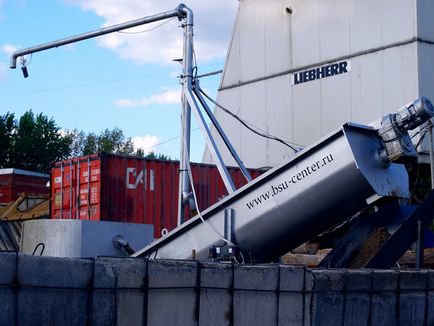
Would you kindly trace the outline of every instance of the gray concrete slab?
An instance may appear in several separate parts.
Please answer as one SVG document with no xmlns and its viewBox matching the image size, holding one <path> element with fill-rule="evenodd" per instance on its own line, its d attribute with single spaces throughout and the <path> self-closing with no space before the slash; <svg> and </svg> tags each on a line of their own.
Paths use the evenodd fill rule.
<svg viewBox="0 0 434 326">
<path fill-rule="evenodd" d="M 149 261 L 148 271 L 149 279 L 149 284 L 148 309 L 147 315 L 148 319 L 148 326 L 175 325 L 196 325 L 196 293 L 195 289 L 197 277 L 197 262 L 181 261 Z"/>
<path fill-rule="evenodd" d="M 426 301 L 427 307 L 427 325 L 434 325 L 434 290 L 430 290 L 432 291 L 427 291 L 427 303 Z M 434 270 L 429 270 L 428 273 L 427 278 L 428 276 L 427 285 L 428 289 L 434 289 Z"/>
<path fill-rule="evenodd" d="M 232 286 L 232 277 L 233 270 L 231 264 L 222 264 L 204 263 L 201 269 L 201 284 L 202 288 L 200 296 L 200 304 L 199 325 L 215 326 L 230 325 L 233 314 L 232 298 L 233 300 L 232 292 L 229 290 Z M 215 288 L 217 289 L 206 289 L 209 287 Z"/>
<path fill-rule="evenodd" d="M 398 289 L 398 272 L 391 270 L 374 270 L 372 273 L 372 280 L 373 288 L 375 291 L 372 296 L 371 309 L 371 325 L 397 325 L 398 323 L 397 295 L 395 291 Z"/>
<path fill-rule="evenodd" d="M 236 290 L 234 294 L 234 321 L 235 325 L 245 326 L 256 325 L 275 325 L 278 312 L 278 296 L 276 292 L 272 292 L 277 290 L 279 285 L 278 280 L 278 269 L 276 265 L 264 265 L 250 266 L 240 265 L 235 267 L 234 286 Z M 261 290 L 259 291 L 250 291 L 252 290 Z"/>
<path fill-rule="evenodd" d="M 0 325 L 15 325 L 16 321 L 15 319 L 17 299 L 15 290 L 11 287 L 15 282 L 15 278 L 17 277 L 16 270 L 16 261 L 17 255 L 14 253 L 8 253 L 4 252 L 0 254 L 0 284 L 3 284 L 0 288 L 0 301 L 1 305 L 0 314 Z"/>
<path fill-rule="evenodd" d="M 23 232 L 21 248 L 21 252 L 28 254 L 32 254 L 36 246 L 41 242 L 45 244 L 44 256 L 63 257 L 96 257 L 102 255 L 109 255 L 119 257 L 127 257 L 128 255 L 124 249 L 114 247 L 113 242 L 113 236 L 120 235 L 126 239 L 134 250 L 144 247 L 153 241 L 153 225 L 146 224 L 130 223 L 107 221 L 95 221 L 67 219 L 60 220 L 40 219 L 38 220 L 28 220 L 23 223 Z"/>
<path fill-rule="evenodd" d="M 239 326 L 278 325 L 434 325 L 434 290 L 434 270 L 348 270 L 306 269 L 292 266 L 260 265 L 200 264 L 195 261 L 146 261 L 139 259 L 102 257 L 95 260 L 72 259 L 30 256 L 11 253 L 0 253 L 0 325 L 97 325 L 235 325 Z"/>
<path fill-rule="evenodd" d="M 344 290 L 346 286 L 346 271 L 340 270 L 326 270 L 319 269 L 317 270 L 307 270 L 306 275 L 306 289 L 314 292 L 310 295 L 306 295 L 306 306 L 310 307 L 310 309 L 306 310 L 305 321 L 308 325 L 316 326 L 337 325 L 341 325 L 343 320 L 345 296 L 342 290 Z"/>
<path fill-rule="evenodd" d="M 348 270 L 346 273 L 346 278 L 347 292 L 345 296 L 345 302 L 344 325 L 363 326 L 370 324 L 370 313 L 371 297 L 370 290 L 372 286 L 372 270 Z"/>
<path fill-rule="evenodd" d="M 305 309 L 304 300 L 304 294 L 301 292 L 304 290 L 305 272 L 306 269 L 302 267 L 282 266 L 280 268 L 280 291 L 281 289 L 279 304 L 279 313 L 278 317 L 279 321 L 279 325 L 289 325 L 300 326 L 304 325 L 304 313 Z M 293 292 L 283 292 L 285 291 L 295 291 Z"/>
<path fill-rule="evenodd" d="M 115 298 L 116 312 L 116 325 L 121 326 L 143 325 L 143 321 L 145 317 L 144 310 L 144 299 L 145 295 L 144 290 L 144 282 L 146 274 L 146 263 L 143 259 L 123 258 L 98 258 L 97 261 L 103 264 L 108 264 L 111 268 L 116 278 L 116 285 L 117 289 Z"/>
<path fill-rule="evenodd" d="M 420 289 L 425 289 L 428 283 L 428 270 L 410 271 L 402 270 L 399 275 L 399 285 L 401 290 L 399 298 L 399 323 L 402 325 L 411 325 L 413 326 L 426 325 L 425 321 L 426 317 L 425 315 L 426 303 L 426 291 Z"/>
<path fill-rule="evenodd" d="M 91 293 L 85 290 L 91 280 L 92 273 L 91 272 L 92 263 L 88 260 L 76 259 L 65 259 L 49 257 L 39 257 L 35 256 L 19 255 L 18 266 L 18 283 L 20 287 L 17 293 L 19 325 L 82 325 L 88 323 L 88 304 Z"/>
<path fill-rule="evenodd" d="M 94 269 L 93 287 L 94 287 L 91 306 L 92 308 L 90 313 L 92 322 L 92 325 L 96 326 L 103 325 L 114 325 L 116 320 L 117 312 L 116 300 L 117 292 L 114 288 L 117 286 L 117 281 L 115 271 L 110 263 L 100 259 L 96 259 L 93 267 Z"/>
</svg>

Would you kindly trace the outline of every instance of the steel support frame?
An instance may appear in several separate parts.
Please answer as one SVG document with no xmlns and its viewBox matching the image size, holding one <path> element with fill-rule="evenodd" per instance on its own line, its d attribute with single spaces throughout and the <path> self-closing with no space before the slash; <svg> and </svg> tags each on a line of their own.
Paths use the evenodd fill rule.
<svg viewBox="0 0 434 326">
<path fill-rule="evenodd" d="M 215 141 L 212 136 L 211 132 L 207 125 L 204 117 L 193 94 L 190 89 L 185 89 L 184 93 L 190 108 L 192 108 L 199 125 L 201 131 L 206 141 L 212 155 L 216 160 L 216 164 L 221 176 L 224 183 L 230 195 L 236 190 L 235 186 L 225 165 L 222 157 L 218 149 Z"/>
<path fill-rule="evenodd" d="M 199 101 L 210 119 L 216 130 L 222 139 L 227 148 L 234 159 L 237 165 L 240 169 L 248 183 L 253 180 L 237 153 L 235 149 L 232 145 L 212 112 L 208 106 L 200 91 L 199 79 L 196 79 L 194 85 L 193 91 Z"/>
<path fill-rule="evenodd" d="M 182 90 L 181 133 L 180 156 L 179 185 L 178 214 L 178 225 L 182 224 L 185 220 L 185 207 L 189 205 L 189 200 L 191 195 L 190 180 L 188 171 L 190 156 L 191 112 L 192 107 L 197 119 L 201 130 L 206 140 L 212 154 L 216 160 L 218 169 L 221 175 L 228 192 L 231 193 L 236 190 L 216 143 L 195 98 L 196 97 L 204 108 L 206 112 L 228 149 L 240 168 L 247 181 L 251 181 L 250 175 L 227 138 L 222 129 L 198 91 L 194 92 L 193 63 L 194 50 L 193 41 L 193 29 L 194 21 L 192 11 L 185 4 L 181 4 L 173 10 L 145 17 L 131 21 L 92 31 L 74 36 L 45 43 L 35 46 L 15 51 L 11 57 L 10 68 L 15 69 L 17 64 L 17 59 L 25 55 L 34 53 L 100 36 L 130 28 L 155 22 L 175 17 L 182 21 L 183 35 L 183 71 L 181 77 Z"/>
<path fill-rule="evenodd" d="M 188 200 L 191 195 L 190 186 L 190 180 L 188 172 L 188 168 L 190 157 L 190 145 L 191 123 L 191 109 L 185 95 L 186 90 L 192 90 L 193 70 L 193 24 L 194 26 L 193 14 L 190 9 L 184 7 L 186 17 L 182 24 L 183 30 L 183 72 L 181 77 L 182 91 L 181 131 L 180 148 L 180 158 L 179 181 L 177 226 L 181 225 L 185 220 L 185 207 L 188 206 Z"/>
</svg>

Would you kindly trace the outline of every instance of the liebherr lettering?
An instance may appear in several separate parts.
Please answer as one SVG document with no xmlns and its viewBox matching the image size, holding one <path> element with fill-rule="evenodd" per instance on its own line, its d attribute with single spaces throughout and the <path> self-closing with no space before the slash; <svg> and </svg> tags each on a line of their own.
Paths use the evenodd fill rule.
<svg viewBox="0 0 434 326">
<path fill-rule="evenodd" d="M 269 199 L 283 192 L 291 187 L 291 185 L 295 185 L 327 165 L 333 162 L 334 158 L 332 154 L 330 154 L 317 161 L 311 165 L 307 166 L 302 170 L 288 178 L 287 180 L 276 185 L 271 185 L 269 190 L 261 194 L 255 198 L 248 202 L 246 202 L 246 206 L 251 209 L 262 204 Z"/>
<path fill-rule="evenodd" d="M 292 84 L 295 85 L 324 78 L 330 77 L 341 74 L 351 71 L 351 61 L 342 61 L 337 63 L 336 63 L 315 68 L 303 71 L 298 72 L 293 75 Z"/>
</svg>

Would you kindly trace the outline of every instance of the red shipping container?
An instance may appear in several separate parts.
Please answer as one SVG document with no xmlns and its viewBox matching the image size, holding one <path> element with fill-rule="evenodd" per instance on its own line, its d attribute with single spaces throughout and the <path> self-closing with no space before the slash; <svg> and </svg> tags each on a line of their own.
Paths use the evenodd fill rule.
<svg viewBox="0 0 434 326">
<path fill-rule="evenodd" d="M 161 237 L 161 233 L 164 228 L 169 231 L 176 227 L 177 221 L 179 166 L 179 161 L 169 161 L 105 154 L 96 154 L 55 163 L 51 171 L 51 216 L 55 219 L 75 219 L 112 221 L 153 224 L 155 237 Z M 211 165 L 192 163 L 192 172 L 200 210 L 206 209 L 228 193 L 216 167 Z M 235 168 L 229 168 L 230 173 L 237 188 L 242 187 L 246 182 L 240 170 Z M 259 176 L 264 170 L 249 170 L 253 178 Z M 191 216 L 186 209 L 186 219 Z"/>
<path fill-rule="evenodd" d="M 22 192 L 29 194 L 41 195 L 44 194 L 49 195 L 49 189 L 47 185 L 50 178 L 48 174 L 46 174 L 35 172 L 18 169 L 9 168 L 7 169 L 0 169 L 0 203 L 2 204 L 9 203 L 16 200 Z"/>
</svg>

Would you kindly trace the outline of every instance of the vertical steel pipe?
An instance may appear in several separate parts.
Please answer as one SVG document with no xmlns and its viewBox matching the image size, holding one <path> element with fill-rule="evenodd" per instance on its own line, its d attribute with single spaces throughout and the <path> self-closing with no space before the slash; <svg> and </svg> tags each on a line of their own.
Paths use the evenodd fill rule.
<svg viewBox="0 0 434 326">
<path fill-rule="evenodd" d="M 193 72 L 193 24 L 194 24 L 192 11 L 184 5 L 180 5 L 179 9 L 184 15 L 183 24 L 182 26 L 184 31 L 183 44 L 183 71 L 182 80 L 183 88 L 182 103 L 181 124 L 182 128 L 181 133 L 180 156 L 179 188 L 178 211 L 178 225 L 182 224 L 185 220 L 185 216 L 184 216 L 187 197 L 190 195 L 190 182 L 187 169 L 188 167 L 190 156 L 190 143 L 191 121 L 191 108 L 185 96 L 185 92 L 191 92 L 192 88 Z"/>
</svg>

